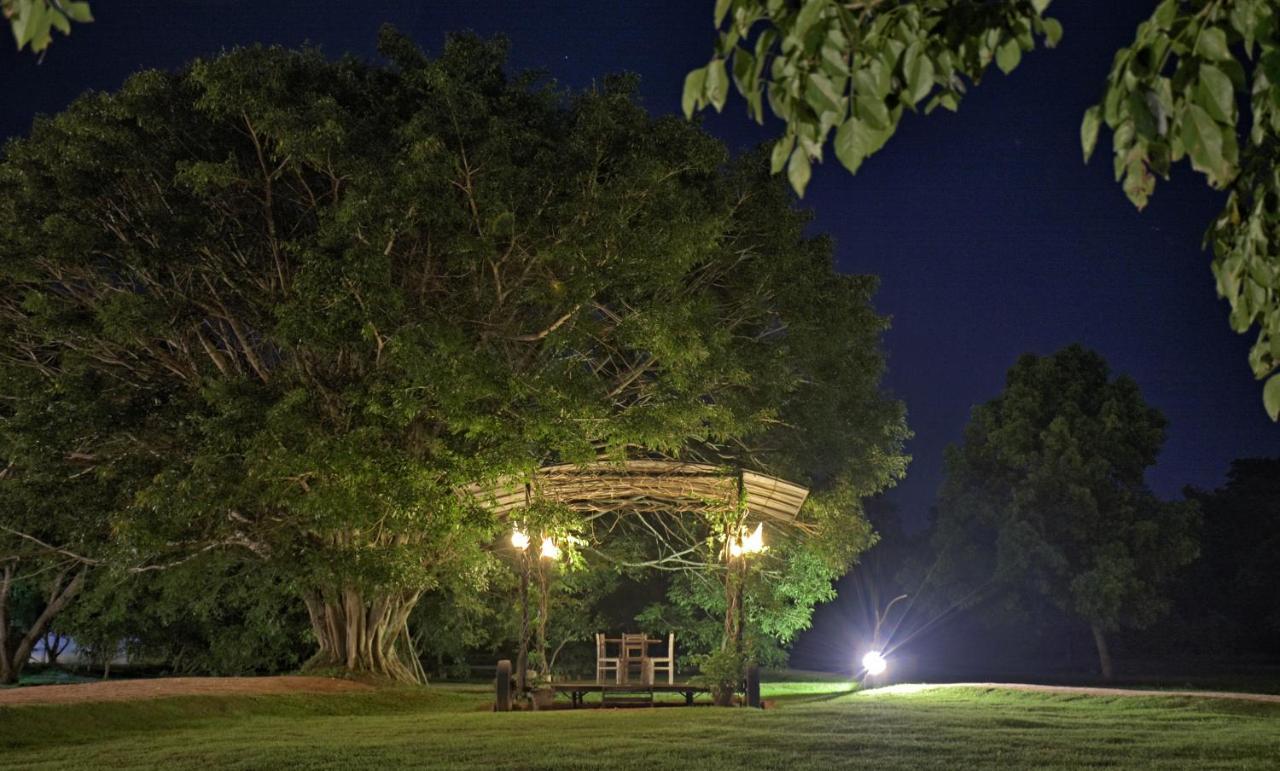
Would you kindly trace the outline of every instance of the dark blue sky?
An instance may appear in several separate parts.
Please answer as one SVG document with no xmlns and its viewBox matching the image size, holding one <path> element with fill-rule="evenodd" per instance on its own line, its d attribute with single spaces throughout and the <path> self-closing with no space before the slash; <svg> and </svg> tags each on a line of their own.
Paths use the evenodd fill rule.
<svg viewBox="0 0 1280 771">
<path fill-rule="evenodd" d="M 1049 353 L 1076 340 L 1100 351 L 1116 370 L 1135 377 L 1147 399 L 1170 418 L 1168 443 L 1149 479 L 1160 493 L 1174 496 L 1184 484 L 1215 486 L 1234 457 L 1277 454 L 1280 430 L 1266 419 L 1245 359 L 1249 340 L 1230 332 L 1199 241 L 1221 200 L 1185 167 L 1159 190 L 1149 211 L 1136 213 L 1112 179 L 1105 146 L 1089 168 L 1081 164 L 1078 140 L 1079 116 L 1099 93 L 1114 50 L 1131 39 L 1135 25 L 1152 9 L 1152 0 L 1116 0 L 1110 3 L 1056 2 L 1052 9 L 1067 29 L 1059 49 L 1031 54 L 1010 78 L 995 72 L 964 103 L 959 113 L 908 118 L 895 138 L 853 178 L 833 162 L 818 169 L 805 203 L 816 211 L 816 228 L 835 235 L 840 269 L 882 276 L 877 307 L 894 319 L 885 341 L 890 363 L 887 385 L 908 404 L 914 460 L 907 480 L 891 496 L 911 522 L 922 522 L 940 481 L 942 449 L 959 438 L 971 406 L 997 395 L 1008 367 L 1023 352 Z M 437 50 L 446 31 L 467 29 L 511 38 L 513 66 L 542 68 L 565 84 L 581 88 L 605 73 L 627 70 L 641 74 L 644 103 L 654 112 L 676 112 L 684 73 L 707 60 L 712 42 L 711 0 L 635 0 L 631 2 L 446 2 L 442 0 L 294 3 L 247 0 L 152 2 L 98 0 L 98 21 L 57 39 L 42 66 L 28 56 L 0 50 L 0 137 L 25 133 L 35 113 L 58 111 L 84 89 L 112 89 L 139 67 L 172 68 L 191 58 L 247 42 L 316 43 L 330 54 L 372 55 L 377 26 L 393 22 L 429 50 Z M 737 100 L 705 125 L 736 149 L 748 148 L 777 129 L 756 129 Z"/>
</svg>

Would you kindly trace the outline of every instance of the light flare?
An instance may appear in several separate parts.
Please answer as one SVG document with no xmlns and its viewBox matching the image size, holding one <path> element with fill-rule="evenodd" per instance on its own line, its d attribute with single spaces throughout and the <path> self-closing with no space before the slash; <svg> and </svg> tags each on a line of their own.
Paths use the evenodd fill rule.
<svg viewBox="0 0 1280 771">
<path fill-rule="evenodd" d="M 862 658 L 861 661 L 863 667 L 869 675 L 876 676 L 881 674 L 887 670 L 887 662 L 882 653 L 879 651 L 868 651 Z"/>
</svg>

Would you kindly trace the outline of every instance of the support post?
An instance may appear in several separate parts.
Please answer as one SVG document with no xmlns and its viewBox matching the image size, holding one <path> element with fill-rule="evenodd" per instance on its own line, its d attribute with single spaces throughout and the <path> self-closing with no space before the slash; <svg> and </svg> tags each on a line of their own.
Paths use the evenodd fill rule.
<svg viewBox="0 0 1280 771">
<path fill-rule="evenodd" d="M 510 660 L 498 660 L 496 671 L 495 682 L 495 703 L 494 710 L 500 712 L 511 711 L 512 705 L 511 691 L 512 665 Z"/>
</svg>

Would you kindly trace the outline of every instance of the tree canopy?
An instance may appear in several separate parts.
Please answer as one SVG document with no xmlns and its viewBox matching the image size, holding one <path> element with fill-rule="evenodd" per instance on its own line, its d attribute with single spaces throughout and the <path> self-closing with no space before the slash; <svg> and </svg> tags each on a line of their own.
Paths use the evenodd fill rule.
<svg viewBox="0 0 1280 771">
<path fill-rule="evenodd" d="M 1176 570 L 1197 557 L 1198 510 L 1194 504 L 1161 502 L 1146 488 L 1143 477 L 1164 442 L 1165 418 L 1143 401 L 1135 382 L 1124 376 L 1112 378 L 1104 358 L 1076 344 L 1047 357 L 1024 355 L 1009 372 L 1002 395 L 975 408 L 961 444 L 950 449 L 931 543 L 938 561 L 936 579 L 943 595 L 958 602 L 998 598 L 1015 607 L 1028 597 L 1041 596 L 1092 626 L 1104 675 L 1112 675 L 1105 634 L 1123 627 L 1144 627 L 1154 622 L 1169 606 L 1164 589 Z"/>
<path fill-rule="evenodd" d="M 891 484 L 905 467 L 903 408 L 880 391 L 882 319 L 870 307 L 873 279 L 835 273 L 829 241 L 804 235 L 806 220 L 756 157 L 731 162 L 720 144 L 682 120 L 650 117 L 631 100 L 631 81 L 614 77 L 588 93 L 568 94 L 528 76 L 507 76 L 504 44 L 454 37 L 434 60 L 392 31 L 379 41 L 389 67 L 277 48 L 245 48 L 171 72 L 140 72 L 115 94 L 91 93 L 5 147 L 0 176 L 0 323 L 3 366 L 17 374 L 3 393 L 7 426 L 65 461 L 84 479 L 122 479 L 122 495 L 109 509 L 110 534 L 126 553 L 161 561 L 228 548 L 276 566 L 305 602 L 320 650 L 313 662 L 405 678 L 405 622 L 423 592 L 460 576 L 480 576 L 499 524 L 458 491 L 472 482 L 528 473 L 544 463 L 619 458 L 635 453 L 764 467 L 817 486 L 815 553 L 844 567 L 867 541 L 856 499 Z M 55 435 L 11 416 L 62 410 L 99 416 Z M 15 442 L 11 463 L 35 470 L 33 455 Z M 44 394 L 57 394 L 67 406 L 46 406 Z"/>
<path fill-rule="evenodd" d="M 1248 362 L 1263 386 L 1263 404 L 1272 420 L 1280 420 L 1280 180 L 1280 18 L 1271 0 L 1153 0 L 1153 14 L 1138 27 L 1133 44 L 1116 52 L 1100 103 L 1086 111 L 1080 133 L 1086 163 L 1094 152 L 1103 123 L 1112 130 L 1115 177 L 1137 208 L 1144 208 L 1159 178 L 1168 178 L 1175 163 L 1185 160 L 1215 189 L 1230 192 L 1225 206 L 1204 239 L 1214 252 L 1213 270 L 1219 295 L 1231 304 L 1230 325 L 1239 334 L 1259 328 Z M 965 0 L 800 0 L 716 0 L 713 19 L 720 35 L 709 64 L 688 74 L 683 101 L 686 115 L 709 105 L 721 111 L 733 86 L 744 96 L 751 117 L 763 123 L 763 103 L 786 125 L 773 150 L 773 173 L 785 170 L 794 189 L 802 195 L 830 137 L 836 157 L 851 173 L 890 139 L 905 112 L 956 109 L 969 84 L 978 84 L 993 63 L 1007 75 L 1041 39 L 1050 48 L 1062 38 L 1062 24 L 1046 16 L 1051 0 L 1006 0 L 978 3 Z"/>
</svg>

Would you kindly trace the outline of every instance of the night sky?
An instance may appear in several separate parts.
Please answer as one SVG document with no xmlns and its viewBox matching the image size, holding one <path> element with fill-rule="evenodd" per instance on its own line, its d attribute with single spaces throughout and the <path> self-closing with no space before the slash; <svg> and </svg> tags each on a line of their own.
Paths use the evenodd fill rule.
<svg viewBox="0 0 1280 771">
<path fill-rule="evenodd" d="M 1151 0 L 1056 3 L 1051 8 L 1067 29 L 1059 49 L 1030 54 L 1009 78 L 993 70 L 956 113 L 908 118 L 888 146 L 852 178 L 833 160 L 817 169 L 805 204 L 816 212 L 815 229 L 835 235 L 840 270 L 878 274 L 883 284 L 875 304 L 894 321 L 885 341 L 890 367 L 886 385 L 908 405 L 913 460 L 908 479 L 889 496 L 912 525 L 922 524 L 941 480 L 943 447 L 959 439 L 971 406 L 996 396 L 1014 359 L 1024 352 L 1048 353 L 1077 340 L 1103 353 L 1115 370 L 1135 377 L 1147 399 L 1169 418 L 1168 442 L 1149 480 L 1160 494 L 1174 497 L 1185 484 L 1215 487 L 1233 458 L 1277 454 L 1280 429 L 1267 420 L 1245 359 L 1250 340 L 1229 331 L 1225 304 L 1217 300 L 1201 236 L 1222 202 L 1185 165 L 1158 191 L 1148 212 L 1137 213 L 1112 178 L 1107 145 L 1088 168 L 1081 162 L 1077 130 L 1082 112 L 1098 96 L 1114 50 L 1131 39 L 1135 25 L 1153 8 Z M 430 51 L 438 50 L 447 31 L 467 29 L 511 38 L 513 67 L 543 69 L 567 86 L 582 87 L 608 72 L 639 72 L 644 103 L 653 113 L 677 112 L 684 72 L 705 62 L 712 48 L 711 0 L 636 0 L 632 2 L 318 2 L 305 4 L 251 0 L 136 2 L 100 0 L 93 5 L 99 20 L 56 39 L 43 65 L 27 54 L 0 51 L 0 137 L 24 134 L 36 113 L 58 111 L 85 89 L 115 89 L 129 73 L 142 68 L 173 68 L 194 57 L 247 43 L 318 44 L 327 54 L 373 56 L 377 26 L 391 21 Z M 778 132 L 778 125 L 756 128 L 735 96 L 722 116 L 710 116 L 704 125 L 736 150 L 746 149 Z"/>
</svg>

